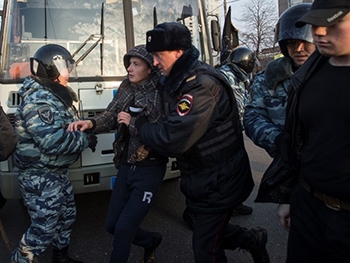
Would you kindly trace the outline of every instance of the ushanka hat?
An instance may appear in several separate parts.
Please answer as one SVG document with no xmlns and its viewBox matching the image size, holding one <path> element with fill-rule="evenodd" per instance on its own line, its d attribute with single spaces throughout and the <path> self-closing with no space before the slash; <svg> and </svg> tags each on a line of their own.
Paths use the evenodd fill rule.
<svg viewBox="0 0 350 263">
<path fill-rule="evenodd" d="M 331 26 L 335 24 L 348 14 L 350 10 L 350 0 L 315 0 L 312 5 L 310 11 L 298 20 L 295 25 L 297 27 L 301 27 L 306 24 L 310 24 L 314 26 L 326 27 Z"/>
<path fill-rule="evenodd" d="M 164 22 L 166 23 L 159 24 L 153 29 L 147 32 L 146 44 L 146 48 L 148 52 L 168 51 L 179 50 L 186 50 L 191 47 L 191 35 L 189 29 L 185 25 L 175 22 Z"/>
</svg>

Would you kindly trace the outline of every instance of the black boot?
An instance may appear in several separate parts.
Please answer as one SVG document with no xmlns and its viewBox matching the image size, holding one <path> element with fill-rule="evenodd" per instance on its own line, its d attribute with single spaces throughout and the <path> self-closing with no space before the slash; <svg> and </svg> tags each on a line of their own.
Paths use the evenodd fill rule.
<svg viewBox="0 0 350 263">
<path fill-rule="evenodd" d="M 233 209 L 232 216 L 244 215 L 248 215 L 252 214 L 253 210 L 253 208 L 249 206 L 247 206 L 242 203 L 240 204 Z"/>
<path fill-rule="evenodd" d="M 68 246 L 58 250 L 60 249 L 57 249 L 53 248 L 53 252 L 52 263 L 83 263 L 82 261 L 78 261 L 73 259 L 68 256 L 68 248 L 69 248 Z"/>
<path fill-rule="evenodd" d="M 153 242 L 151 247 L 147 248 L 145 248 L 144 253 L 144 258 L 142 262 L 143 263 L 154 263 L 155 261 L 155 252 L 157 248 L 160 244 L 162 240 L 162 235 L 156 232 L 152 232 L 153 238 Z"/>
<path fill-rule="evenodd" d="M 258 227 L 256 227 L 256 228 L 248 230 L 249 229 L 244 229 L 245 233 L 245 237 L 244 241 L 240 246 L 241 249 L 248 250 L 251 254 L 255 263 L 270 263 L 270 259 L 266 248 L 267 238 L 267 232 L 264 228 Z"/>
</svg>

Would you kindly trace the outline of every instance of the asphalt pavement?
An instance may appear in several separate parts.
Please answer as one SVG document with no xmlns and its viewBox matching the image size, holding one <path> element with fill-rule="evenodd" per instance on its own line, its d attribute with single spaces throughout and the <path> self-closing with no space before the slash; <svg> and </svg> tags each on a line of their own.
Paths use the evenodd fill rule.
<svg viewBox="0 0 350 263">
<path fill-rule="evenodd" d="M 156 253 L 157 263 L 194 263 L 192 248 L 192 233 L 182 218 L 182 213 L 185 206 L 185 199 L 179 189 L 180 178 L 164 181 L 155 203 L 142 224 L 143 228 L 159 232 L 163 235 L 163 240 Z M 81 194 L 75 196 L 77 208 L 77 218 L 72 235 L 72 242 L 70 248 L 70 256 L 86 263 L 108 263 L 112 244 L 112 236 L 105 231 L 104 222 L 111 191 L 97 193 Z M 265 151 L 255 146 L 247 137 L 245 143 L 249 155 L 255 183 L 254 191 L 244 204 L 254 207 L 252 215 L 231 217 L 231 223 L 240 225 L 247 228 L 259 226 L 266 228 L 269 236 L 267 247 L 272 263 L 285 263 L 287 233 L 280 225 L 277 217 L 275 204 L 263 204 L 254 202 L 261 177 L 271 160 Z M 0 210 L 0 263 L 9 263 L 11 254 L 30 222 L 25 208 L 20 200 L 8 200 L 4 208 Z M 243 263 L 253 262 L 251 255 L 247 251 L 238 250 L 232 251 L 227 251 L 228 262 Z M 128 263 L 142 263 L 143 249 L 133 245 Z M 51 249 L 50 248 L 35 262 L 40 263 L 51 263 Z"/>
</svg>

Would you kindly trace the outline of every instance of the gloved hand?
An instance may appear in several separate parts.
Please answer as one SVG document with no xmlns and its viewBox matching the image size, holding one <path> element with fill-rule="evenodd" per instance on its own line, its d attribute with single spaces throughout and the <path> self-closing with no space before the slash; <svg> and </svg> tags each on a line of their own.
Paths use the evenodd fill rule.
<svg viewBox="0 0 350 263">
<path fill-rule="evenodd" d="M 139 116 L 138 116 L 135 121 L 135 127 L 138 129 L 136 130 L 140 130 L 143 125 L 148 122 L 148 120 L 147 116 L 143 115 Z"/>
<path fill-rule="evenodd" d="M 93 151 L 91 152 L 95 152 L 96 151 L 96 147 L 98 140 L 97 141 L 97 136 L 93 135 L 95 134 L 90 134 L 89 137 L 89 142 L 88 147 Z"/>
<path fill-rule="evenodd" d="M 289 154 L 291 150 L 290 147 L 291 141 L 291 137 L 288 133 L 282 132 L 276 137 L 275 141 L 275 145 L 277 149 L 282 156 L 283 160 L 286 162 L 290 161 L 289 158 Z"/>
</svg>

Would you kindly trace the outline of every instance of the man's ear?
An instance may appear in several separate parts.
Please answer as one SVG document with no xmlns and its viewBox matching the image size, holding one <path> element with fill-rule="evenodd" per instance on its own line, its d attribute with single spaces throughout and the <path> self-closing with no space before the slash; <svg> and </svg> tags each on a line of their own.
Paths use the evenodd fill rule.
<svg viewBox="0 0 350 263">
<path fill-rule="evenodd" d="M 176 58 L 177 58 L 181 57 L 184 52 L 183 50 L 175 50 L 176 54 L 175 53 Z"/>
</svg>

